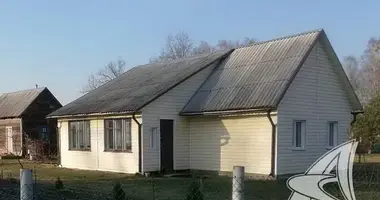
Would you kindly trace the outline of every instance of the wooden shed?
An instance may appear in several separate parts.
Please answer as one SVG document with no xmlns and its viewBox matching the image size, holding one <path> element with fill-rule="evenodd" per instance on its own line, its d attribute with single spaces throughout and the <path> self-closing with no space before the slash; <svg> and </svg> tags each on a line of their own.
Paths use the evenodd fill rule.
<svg viewBox="0 0 380 200">
<path fill-rule="evenodd" d="M 0 155 L 10 155 L 25 156 L 28 152 L 28 146 L 37 142 L 48 148 L 42 148 L 48 152 L 56 152 L 57 145 L 56 132 L 56 120 L 48 120 L 46 116 L 57 109 L 62 107 L 62 105 L 46 87 L 32 89 L 7 93 L 0 95 Z"/>
</svg>

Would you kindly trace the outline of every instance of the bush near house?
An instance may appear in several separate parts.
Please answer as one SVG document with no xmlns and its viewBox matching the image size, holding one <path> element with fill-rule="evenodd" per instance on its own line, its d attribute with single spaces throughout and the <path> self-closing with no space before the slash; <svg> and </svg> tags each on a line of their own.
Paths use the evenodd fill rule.
<svg viewBox="0 0 380 200">
<path fill-rule="evenodd" d="M 47 142 L 43 140 L 32 139 L 28 139 L 27 142 L 27 153 L 29 153 L 29 154 L 25 156 L 28 157 L 31 155 L 33 160 L 38 161 L 42 161 L 55 160 L 57 156 L 57 153 L 53 150 L 55 149 L 51 144 L 50 142 Z"/>
<path fill-rule="evenodd" d="M 380 118 L 377 116 L 380 116 L 380 93 L 376 94 L 369 104 L 366 105 L 364 109 L 364 113 L 357 115 L 357 121 L 354 123 L 352 128 L 353 138 L 359 141 L 359 144 L 357 150 L 358 153 L 370 153 L 372 149 L 374 149 L 376 144 L 380 142 L 379 138 L 380 128 Z"/>
</svg>

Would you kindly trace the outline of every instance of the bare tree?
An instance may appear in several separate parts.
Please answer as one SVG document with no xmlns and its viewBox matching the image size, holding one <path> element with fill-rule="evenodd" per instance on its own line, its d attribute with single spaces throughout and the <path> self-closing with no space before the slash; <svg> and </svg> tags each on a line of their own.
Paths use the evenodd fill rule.
<svg viewBox="0 0 380 200">
<path fill-rule="evenodd" d="M 192 54 L 195 55 L 199 55 L 211 53 L 217 50 L 217 49 L 206 42 L 205 41 L 201 41 L 199 45 L 198 46 L 193 48 Z"/>
<path fill-rule="evenodd" d="M 257 42 L 255 41 L 257 40 L 250 38 L 246 38 L 242 41 L 244 42 L 240 42 L 239 40 L 235 41 L 219 40 L 217 45 L 218 49 L 223 50 L 231 49 L 236 48 L 238 48 L 251 45 Z"/>
<path fill-rule="evenodd" d="M 179 58 L 182 58 L 187 57 L 192 55 L 192 51 L 194 43 L 187 33 L 183 32 L 180 32 L 175 35 L 169 35 L 167 38 L 166 43 L 166 47 L 162 50 L 161 54 L 158 58 L 157 61 L 168 61 L 175 60 Z"/>
<path fill-rule="evenodd" d="M 175 60 L 181 58 L 199 55 L 208 54 L 220 50 L 224 50 L 242 47 L 245 46 L 250 45 L 256 42 L 256 40 L 249 38 L 245 38 L 242 42 L 238 41 L 233 41 L 221 40 L 214 46 L 205 41 L 201 41 L 197 46 L 194 42 L 186 32 L 180 32 L 175 35 L 170 35 L 167 37 L 165 49 L 164 47 L 159 57 L 150 59 L 150 63 L 164 61 L 170 61 Z"/>
<path fill-rule="evenodd" d="M 104 68 L 100 69 L 97 73 L 89 75 L 87 83 L 82 89 L 82 93 L 86 93 L 96 88 L 113 79 L 119 76 L 125 72 L 126 70 L 125 65 L 125 61 L 121 59 L 119 59 L 115 62 L 109 62 Z"/>
<path fill-rule="evenodd" d="M 365 71 L 361 66 L 360 63 L 356 57 L 352 56 L 345 56 L 343 62 L 343 67 L 346 74 L 350 82 L 358 97 L 363 104 L 365 104 L 368 102 L 370 94 L 367 87 L 369 82 L 368 83 L 367 77 L 368 79 L 368 75 Z"/>
<path fill-rule="evenodd" d="M 219 48 L 217 49 L 225 50 L 234 48 L 238 46 L 240 46 L 238 41 L 234 42 L 225 40 L 219 40 L 217 45 L 215 45 Z"/>
<path fill-rule="evenodd" d="M 356 57 L 352 56 L 346 56 L 343 61 L 343 65 L 345 72 L 353 87 L 356 91 L 359 87 L 359 83 L 360 67 Z"/>
<path fill-rule="evenodd" d="M 243 43 L 243 46 L 253 45 L 253 44 L 257 43 L 257 40 L 253 38 L 246 37 Z"/>
<path fill-rule="evenodd" d="M 378 91 L 380 86 L 380 38 L 378 39 L 374 38 L 370 38 L 368 42 L 367 47 L 364 53 L 361 57 L 361 68 L 359 74 L 360 79 L 359 80 L 359 84 L 360 96 L 363 103 L 367 104 Z"/>
</svg>

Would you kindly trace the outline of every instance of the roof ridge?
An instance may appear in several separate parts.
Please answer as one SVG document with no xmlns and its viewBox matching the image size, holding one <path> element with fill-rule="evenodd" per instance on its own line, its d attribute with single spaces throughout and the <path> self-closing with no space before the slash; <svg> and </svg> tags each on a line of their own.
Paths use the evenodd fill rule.
<svg viewBox="0 0 380 200">
<path fill-rule="evenodd" d="M 174 59 L 166 61 L 165 60 L 154 62 L 143 64 L 137 65 L 133 67 L 131 67 L 131 69 L 134 68 L 142 67 L 151 65 L 152 64 L 171 64 L 171 63 L 185 60 L 194 58 L 205 57 L 212 55 L 212 54 L 225 51 L 226 52 L 233 50 L 249 47 L 266 43 L 274 41 L 286 39 L 303 35 L 305 35 L 313 33 L 325 31 L 324 30 L 323 28 L 319 28 L 321 29 L 316 29 L 307 31 L 299 32 L 294 34 L 283 36 L 278 37 L 267 40 L 254 43 L 249 45 L 236 48 L 224 49 L 218 49 L 208 53 L 202 54 L 198 54 L 192 55 L 185 57 Z"/>
<path fill-rule="evenodd" d="M 258 42 L 245 46 L 239 47 L 234 49 L 234 50 L 239 49 L 241 49 L 254 46 L 263 44 L 275 41 L 287 39 L 291 38 L 305 35 L 313 33 L 323 32 L 325 30 L 322 28 L 318 29 L 317 29 L 306 31 L 300 32 L 293 34 L 284 36 L 276 37 L 271 39 Z"/>
<path fill-rule="evenodd" d="M 164 60 L 151 63 L 148 63 L 135 66 L 135 67 L 146 66 L 150 65 L 151 64 L 171 64 L 176 62 L 183 61 L 188 59 L 192 59 L 196 58 L 212 56 L 210 55 L 214 54 L 219 53 L 224 51 L 227 52 L 234 48 L 230 48 L 232 49 L 218 49 L 207 53 L 201 54 L 196 54 L 184 57 L 174 59 L 170 60 Z M 132 68 L 134 68 L 133 66 Z"/>
<path fill-rule="evenodd" d="M 48 88 L 46 87 L 41 87 L 37 88 L 27 89 L 10 92 L 7 92 L 0 94 L 0 96 L 4 95 L 17 93 L 31 91 L 35 90 L 39 90 L 43 91 L 41 90 Z"/>
</svg>

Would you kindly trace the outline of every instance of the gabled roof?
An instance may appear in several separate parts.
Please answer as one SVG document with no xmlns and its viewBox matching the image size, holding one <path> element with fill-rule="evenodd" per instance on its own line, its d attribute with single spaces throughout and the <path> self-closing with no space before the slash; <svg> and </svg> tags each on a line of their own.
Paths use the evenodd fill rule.
<svg viewBox="0 0 380 200">
<path fill-rule="evenodd" d="M 219 62 L 210 75 L 189 101 L 180 114 L 185 115 L 204 114 L 208 112 L 221 112 L 228 111 L 276 109 L 290 85 L 317 41 L 321 42 L 325 48 L 343 86 L 347 91 L 350 103 L 354 112 L 363 109 L 336 55 L 323 30 L 316 30 L 262 42 L 246 47 L 226 51 L 222 51 L 207 55 L 176 60 L 170 63 L 156 63 L 134 67 L 122 75 L 50 114 L 48 117 L 64 117 L 86 115 L 111 114 L 129 114 L 137 112 L 143 107 L 201 70 L 214 63 Z"/>
<path fill-rule="evenodd" d="M 240 48 L 235 50 L 217 67 L 214 70 L 203 84 L 197 91 L 183 109 L 180 114 L 185 115 L 194 115 L 225 111 L 262 110 L 276 109 L 293 80 L 317 41 L 321 41 L 326 48 L 334 67 L 343 86 L 348 93 L 349 98 L 353 111 L 362 109 L 361 105 L 348 79 L 323 30 L 316 30 L 286 37 L 278 38 L 273 40 L 257 43 L 251 46 Z"/>
<path fill-rule="evenodd" d="M 200 56 L 182 59 L 167 63 L 154 63 L 135 67 L 129 70 L 120 76 L 99 87 L 48 115 L 48 117 L 68 116 L 72 116 L 94 114 L 109 114 L 134 113 L 169 90 L 206 67 L 228 54 L 231 51 L 221 51 L 208 55 Z"/>
<path fill-rule="evenodd" d="M 26 90 L 7 93 L 0 95 L 0 119 L 5 118 L 11 118 L 20 117 L 23 113 L 34 100 L 46 89 L 48 88 L 45 87 L 40 87 L 42 88 L 38 88 Z"/>
</svg>

